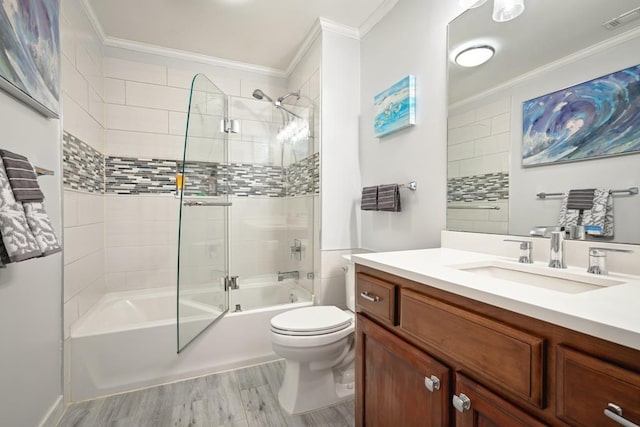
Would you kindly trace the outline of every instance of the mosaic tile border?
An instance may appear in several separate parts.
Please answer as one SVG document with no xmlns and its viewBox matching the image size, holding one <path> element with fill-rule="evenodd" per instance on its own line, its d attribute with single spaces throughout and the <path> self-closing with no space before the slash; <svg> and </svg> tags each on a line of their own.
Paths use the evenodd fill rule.
<svg viewBox="0 0 640 427">
<path fill-rule="evenodd" d="M 69 133 L 65 131 L 63 135 L 63 185 L 65 189 L 69 189 L 87 192 L 104 194 L 105 190 L 104 182 L 105 166 L 105 159 L 103 155 L 92 147 Z"/>
<path fill-rule="evenodd" d="M 286 196 L 299 196 L 304 195 L 319 194 L 320 190 L 320 181 L 319 177 L 320 169 L 320 161 L 319 152 L 314 154 L 298 162 L 291 165 L 285 169 L 286 192 Z"/>
<path fill-rule="evenodd" d="M 229 165 L 204 162 L 188 162 L 185 173 L 188 178 L 184 185 L 185 194 L 192 196 L 212 196 L 222 194 L 229 194 L 237 196 L 257 196 L 280 197 L 319 194 L 319 152 L 285 168 L 278 166 L 242 163 L 233 163 Z M 105 160 L 105 192 L 112 194 L 172 194 L 175 190 L 175 175 L 183 168 L 180 161 L 161 159 L 145 159 L 117 156 L 107 156 Z"/>
<path fill-rule="evenodd" d="M 447 194 L 448 202 L 496 201 L 509 199 L 509 174 L 505 172 L 487 174 L 454 178 L 448 179 L 448 189 Z"/>
</svg>

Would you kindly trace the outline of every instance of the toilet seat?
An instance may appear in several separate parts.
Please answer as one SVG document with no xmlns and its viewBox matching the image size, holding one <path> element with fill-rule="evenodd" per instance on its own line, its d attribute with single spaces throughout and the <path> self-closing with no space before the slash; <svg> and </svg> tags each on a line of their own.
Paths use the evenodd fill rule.
<svg viewBox="0 0 640 427">
<path fill-rule="evenodd" d="M 271 331 L 277 334 L 293 336 L 313 336 L 329 334 L 340 331 L 349 327 L 353 322 L 353 316 L 341 310 L 334 306 L 312 306 L 288 311 L 280 314 L 272 318 L 271 323 Z"/>
</svg>

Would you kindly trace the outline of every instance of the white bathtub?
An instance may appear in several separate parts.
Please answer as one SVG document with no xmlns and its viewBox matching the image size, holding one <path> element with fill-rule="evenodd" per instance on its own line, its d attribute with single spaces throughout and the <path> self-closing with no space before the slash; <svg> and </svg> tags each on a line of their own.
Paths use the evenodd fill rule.
<svg viewBox="0 0 640 427">
<path fill-rule="evenodd" d="M 206 330 L 178 355 L 176 351 L 176 289 L 164 289 L 109 293 L 102 297 L 95 306 L 73 326 L 71 333 L 71 400 L 78 401 L 254 364 L 277 359 L 271 348 L 269 328 L 270 319 L 280 312 L 312 304 L 310 294 L 303 289 L 280 284 L 249 283 L 231 292 L 229 313 Z M 181 319 L 187 319 L 183 325 L 188 327 L 211 322 L 211 308 L 187 301 L 181 305 Z M 236 304 L 240 304 L 243 311 L 233 312 Z M 266 308 L 253 308 L 259 304 L 273 305 Z"/>
</svg>

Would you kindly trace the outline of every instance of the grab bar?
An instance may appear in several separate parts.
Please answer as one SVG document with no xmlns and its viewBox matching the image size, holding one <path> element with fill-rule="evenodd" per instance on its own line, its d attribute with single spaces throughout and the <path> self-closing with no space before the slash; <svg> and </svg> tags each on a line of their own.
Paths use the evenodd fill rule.
<svg viewBox="0 0 640 427">
<path fill-rule="evenodd" d="M 197 206 L 232 206 L 232 202 L 208 202 L 202 201 L 188 200 L 183 202 L 183 205 L 188 207 Z"/>
<path fill-rule="evenodd" d="M 627 189 L 612 190 L 611 189 L 610 194 L 614 195 L 617 194 L 638 195 L 639 191 L 638 187 L 631 187 Z M 541 199 L 545 199 L 546 197 L 555 196 L 562 196 L 566 193 L 555 192 L 557 193 L 551 193 L 541 192 L 536 194 L 537 197 Z"/>
<path fill-rule="evenodd" d="M 450 209 L 460 209 L 479 210 L 498 210 L 502 209 L 498 206 L 488 205 L 448 205 L 447 208 Z"/>
</svg>

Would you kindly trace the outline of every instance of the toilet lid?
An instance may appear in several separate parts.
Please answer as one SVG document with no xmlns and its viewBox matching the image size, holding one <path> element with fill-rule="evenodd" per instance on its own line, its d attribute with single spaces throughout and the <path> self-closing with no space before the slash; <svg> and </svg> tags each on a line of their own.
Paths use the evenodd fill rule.
<svg viewBox="0 0 640 427">
<path fill-rule="evenodd" d="M 313 335 L 326 334 L 344 329 L 352 323 L 352 316 L 334 306 L 312 306 L 288 311 L 275 316 L 271 319 L 271 325 L 274 332 L 290 335 Z"/>
</svg>

